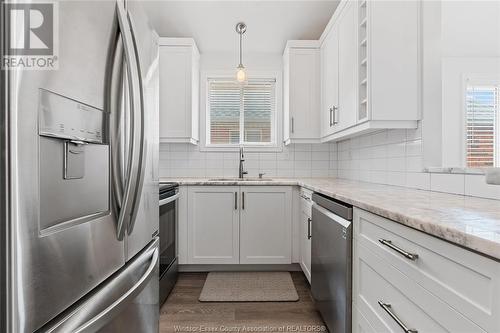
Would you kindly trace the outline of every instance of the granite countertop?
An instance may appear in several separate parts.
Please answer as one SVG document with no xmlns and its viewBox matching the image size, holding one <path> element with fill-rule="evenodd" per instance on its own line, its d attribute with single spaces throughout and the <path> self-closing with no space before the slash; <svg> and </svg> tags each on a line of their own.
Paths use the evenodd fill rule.
<svg viewBox="0 0 500 333">
<path fill-rule="evenodd" d="M 296 178 L 248 181 L 226 180 L 214 180 L 198 178 L 166 178 L 159 181 L 175 181 L 182 185 L 297 185 L 348 203 L 360 208 L 429 234 L 491 257 L 500 260 L 500 201 L 473 197 L 384 185 L 331 178 Z"/>
</svg>

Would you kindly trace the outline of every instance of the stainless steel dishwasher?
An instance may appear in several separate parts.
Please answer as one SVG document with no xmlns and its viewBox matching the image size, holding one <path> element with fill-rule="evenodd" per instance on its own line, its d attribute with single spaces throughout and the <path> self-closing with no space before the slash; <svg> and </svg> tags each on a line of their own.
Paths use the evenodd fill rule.
<svg viewBox="0 0 500 333">
<path fill-rule="evenodd" d="M 312 198 L 313 203 L 312 216 L 311 290 L 315 304 L 327 326 L 330 332 L 341 333 L 351 332 L 352 266 L 352 206 L 342 202 L 314 192 Z"/>
</svg>

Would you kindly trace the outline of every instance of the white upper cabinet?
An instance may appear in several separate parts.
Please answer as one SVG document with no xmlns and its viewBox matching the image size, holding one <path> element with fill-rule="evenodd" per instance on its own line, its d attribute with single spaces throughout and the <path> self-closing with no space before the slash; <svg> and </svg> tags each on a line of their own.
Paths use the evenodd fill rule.
<svg viewBox="0 0 500 333">
<path fill-rule="evenodd" d="M 200 55 L 194 40 L 190 38 L 159 38 L 160 80 L 160 142 L 187 143 L 197 144 L 199 140 L 199 63 Z"/>
<path fill-rule="evenodd" d="M 320 66 L 319 45 L 318 41 L 310 41 L 302 40 L 300 41 L 288 41 L 283 55 L 284 71 L 284 140 L 285 144 L 292 143 L 319 143 L 321 136 L 319 110 L 320 112 Z"/>
<path fill-rule="evenodd" d="M 416 128 L 420 115 L 420 77 L 421 69 L 419 55 L 420 1 L 363 1 L 343 1 L 337 9 L 321 38 L 321 103 L 322 141 L 339 140 L 371 130 L 397 128 Z"/>
<path fill-rule="evenodd" d="M 323 43 L 320 51 L 321 59 L 321 109 L 320 109 L 321 132 L 322 138 L 333 133 L 335 129 L 335 125 L 333 121 L 334 113 L 333 107 L 339 105 L 339 42 L 338 29 L 333 28 L 326 37 Z"/>
</svg>

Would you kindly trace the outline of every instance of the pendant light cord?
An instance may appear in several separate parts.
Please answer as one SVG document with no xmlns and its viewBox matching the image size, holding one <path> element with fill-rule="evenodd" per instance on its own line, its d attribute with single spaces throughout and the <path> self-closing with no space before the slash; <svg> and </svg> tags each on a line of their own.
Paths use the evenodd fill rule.
<svg viewBox="0 0 500 333">
<path fill-rule="evenodd" d="M 239 56 L 239 65 L 240 67 L 244 66 L 242 64 L 242 34 L 240 31 L 239 35 L 240 35 Z"/>
</svg>

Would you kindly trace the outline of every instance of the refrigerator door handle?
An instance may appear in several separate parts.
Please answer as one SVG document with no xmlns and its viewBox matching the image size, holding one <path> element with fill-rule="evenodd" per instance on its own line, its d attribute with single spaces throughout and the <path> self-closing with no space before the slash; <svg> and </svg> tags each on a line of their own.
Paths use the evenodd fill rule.
<svg viewBox="0 0 500 333">
<path fill-rule="evenodd" d="M 127 89 L 125 82 L 126 78 L 125 74 L 123 56 L 123 42 L 119 33 L 116 42 L 114 56 L 110 73 L 110 77 L 108 85 L 108 108 L 110 115 L 110 143 L 112 156 L 111 160 L 113 203 L 115 211 L 119 213 L 123 206 L 124 191 L 126 180 L 126 167 L 129 163 L 131 156 L 126 151 L 127 144 L 130 140 L 131 129 L 129 127 L 130 117 L 126 112 L 124 100 L 128 99 L 125 94 Z"/>
<path fill-rule="evenodd" d="M 123 2 L 117 0 L 116 4 L 119 27 L 124 47 L 125 56 L 127 67 L 127 75 L 129 79 L 129 90 L 131 98 L 131 118 L 132 128 L 130 156 L 128 167 L 127 180 L 124 193 L 122 207 L 119 213 L 117 229 L 119 241 L 123 239 L 128 222 L 133 212 L 138 176 L 141 148 L 140 150 L 141 139 L 137 132 L 142 132 L 141 115 L 137 112 L 142 109 L 141 99 L 137 97 L 141 90 L 140 74 L 136 67 L 137 61 L 133 38 L 128 22 L 127 16 Z"/>
<path fill-rule="evenodd" d="M 66 332 L 81 333 L 96 332 L 109 322 L 117 315 L 141 293 L 152 278 L 156 277 L 154 273 L 157 272 L 157 268 L 159 260 L 158 238 L 156 238 L 144 251 L 106 284 L 84 301 L 79 304 L 76 309 L 72 310 L 56 323 L 47 327 L 42 327 L 42 331 L 47 333 Z M 149 261 L 148 267 L 139 279 L 124 293 L 123 290 L 137 271 L 141 271 Z M 120 296 L 113 301 L 108 306 L 102 303 L 108 303 L 110 298 L 119 293 Z M 97 312 L 94 316 L 93 312 Z M 104 307 L 101 311 L 98 310 Z"/>
<path fill-rule="evenodd" d="M 135 60 L 136 70 L 138 74 L 138 81 L 139 85 L 138 96 L 134 96 L 134 99 L 140 101 L 139 116 L 141 120 L 140 148 L 138 166 L 138 170 L 137 181 L 132 209 L 132 215 L 129 221 L 128 230 L 128 234 L 132 233 L 134 228 L 140 200 L 144 181 L 145 166 L 147 155 L 147 146 L 145 132 L 145 117 L 144 96 L 144 92 L 138 50 L 138 48 L 134 30 L 134 23 L 129 11 L 128 15 L 128 19 L 133 45 L 133 49 L 135 53 Z"/>
</svg>

